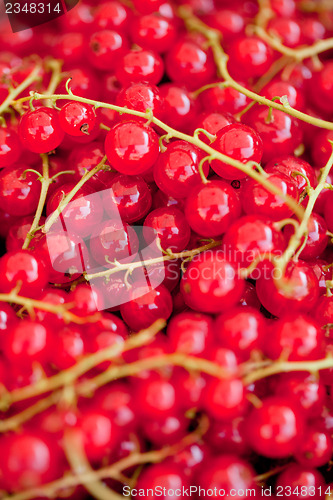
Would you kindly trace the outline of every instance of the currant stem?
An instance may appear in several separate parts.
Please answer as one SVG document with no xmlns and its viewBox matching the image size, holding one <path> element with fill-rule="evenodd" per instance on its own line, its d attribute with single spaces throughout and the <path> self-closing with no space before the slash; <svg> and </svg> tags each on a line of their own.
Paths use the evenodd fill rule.
<svg viewBox="0 0 333 500">
<path fill-rule="evenodd" d="M 56 305 L 43 301 L 41 301 L 21 296 L 20 296 L 15 290 L 7 294 L 0 294 L 0 302 L 5 302 L 17 304 L 23 306 L 29 312 L 33 312 L 35 308 L 58 315 L 61 315 L 65 322 L 72 322 L 78 324 L 85 324 L 91 322 L 96 322 L 99 318 L 99 314 L 97 314 L 85 317 L 80 317 L 74 314 L 68 310 L 71 306 L 69 303 L 67 306 L 61 305 Z"/>
<path fill-rule="evenodd" d="M 197 248 L 193 250 L 185 251 L 178 253 L 167 253 L 161 257 L 157 257 L 149 260 L 123 264 L 115 263 L 113 268 L 108 270 L 93 274 L 86 274 L 84 278 L 88 281 L 96 278 L 107 277 L 118 272 L 130 270 L 132 272 L 134 269 L 151 265 L 159 263 L 170 260 L 185 259 L 183 258 L 193 257 L 203 252 L 217 247 L 221 245 L 221 241 L 213 241 L 205 245 Z"/>
<path fill-rule="evenodd" d="M 20 492 L 6 497 L 2 500 L 31 500 L 35 498 L 39 498 L 41 495 L 52 498 L 59 491 L 99 480 L 110 478 L 115 478 L 119 477 L 120 472 L 134 466 L 143 465 L 147 463 L 156 463 L 161 462 L 168 457 L 173 455 L 190 445 L 199 441 L 208 429 L 208 423 L 202 418 L 197 429 L 183 438 L 180 442 L 170 446 L 166 446 L 161 449 L 141 453 L 135 452 L 111 465 L 100 469 L 87 472 L 78 472 L 78 475 L 71 473 L 67 474 L 62 478 L 47 484 Z"/>
<path fill-rule="evenodd" d="M 295 226 L 295 232 L 291 237 L 287 248 L 282 256 L 276 259 L 276 266 L 283 272 L 299 246 L 303 237 L 307 233 L 308 223 L 313 211 L 314 206 L 326 182 L 327 176 L 328 176 L 333 164 L 333 150 L 328 161 L 322 172 L 320 179 L 316 188 L 308 187 L 308 203 L 304 213 L 304 215 L 298 227 Z"/>
<path fill-rule="evenodd" d="M 48 219 L 45 224 L 43 230 L 44 233 L 47 233 L 71 200 L 74 199 L 73 198 L 85 183 L 89 180 L 99 171 L 100 171 L 105 164 L 107 160 L 107 156 L 104 156 L 100 163 L 90 171 L 85 173 L 80 180 L 76 185 L 64 198 L 60 203 L 58 207 L 52 214 Z"/>
<path fill-rule="evenodd" d="M 86 356 L 80 361 L 73 366 L 53 376 L 41 380 L 34 384 L 19 388 L 9 393 L 4 396 L 5 403 L 10 405 L 16 402 L 28 399 L 57 389 L 63 386 L 68 386 L 74 383 L 78 378 L 105 361 L 109 361 L 119 356 L 123 353 L 127 351 L 146 344 L 150 342 L 159 330 L 160 331 L 165 325 L 164 320 L 158 320 L 148 328 L 129 338 L 122 344 L 116 344 Z"/>
<path fill-rule="evenodd" d="M 20 85 L 10 91 L 7 97 L 0 106 L 0 114 L 7 110 L 7 109 L 18 96 L 27 88 L 34 82 L 40 79 L 38 75 L 41 69 L 41 65 L 37 64 L 28 76 L 24 79 Z"/>
<path fill-rule="evenodd" d="M 252 100 L 265 105 L 284 112 L 300 120 L 324 129 L 333 130 L 333 123 L 328 121 L 316 118 L 299 111 L 289 106 L 277 103 L 266 98 L 244 87 L 234 80 L 229 73 L 227 67 L 228 57 L 222 48 L 220 42 L 220 33 L 206 25 L 199 19 L 186 7 L 180 7 L 179 12 L 180 17 L 184 20 L 188 28 L 199 32 L 206 36 L 210 43 L 216 64 L 221 76 L 229 86 L 250 98 Z M 331 41 L 326 50 L 332 45 L 333 47 L 333 39 L 328 39 Z"/>
<path fill-rule="evenodd" d="M 22 248 L 27 249 L 30 243 L 33 238 L 36 231 L 39 226 L 41 217 L 43 212 L 44 208 L 49 187 L 52 181 L 49 176 L 49 160 L 47 154 L 43 154 L 41 155 L 43 166 L 43 172 L 41 180 L 41 191 L 39 200 L 37 208 L 32 225 L 27 235 Z"/>
<path fill-rule="evenodd" d="M 149 116 L 145 113 L 119 106 L 76 96 L 71 94 L 65 94 L 45 95 L 37 93 L 34 96 L 36 100 L 46 99 L 61 100 L 72 100 L 85 103 L 97 107 L 102 107 L 107 109 L 111 109 L 119 113 L 124 113 L 142 118 L 148 119 L 157 126 L 166 131 L 168 138 L 174 137 L 194 145 L 206 152 L 210 156 L 238 169 L 245 173 L 250 177 L 259 182 L 271 192 L 281 197 L 299 218 L 301 219 L 304 211 L 302 207 L 298 205 L 294 199 L 281 192 L 275 185 L 271 183 L 250 166 L 246 163 L 244 164 L 217 151 L 213 148 L 197 137 L 185 134 L 174 129 L 155 117 Z M 266 100 L 269 106 L 275 104 L 272 101 Z M 57 211 L 52 217 L 53 223 L 57 216 Z M 331 124 L 333 129 L 333 124 Z"/>
</svg>

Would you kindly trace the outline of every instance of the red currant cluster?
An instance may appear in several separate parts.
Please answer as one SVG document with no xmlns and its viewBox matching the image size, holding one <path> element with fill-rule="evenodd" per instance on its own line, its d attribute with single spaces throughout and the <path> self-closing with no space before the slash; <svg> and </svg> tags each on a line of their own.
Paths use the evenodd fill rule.
<svg viewBox="0 0 333 500">
<path fill-rule="evenodd" d="M 210 497 L 242 498 L 250 496 L 329 498 L 333 495 L 332 457 L 333 453 L 333 193 L 333 121 L 333 10 L 329 0 L 198 0 L 113 0 L 96 2 L 84 0 L 67 15 L 46 25 L 12 34 L 3 25 L 0 37 L 0 346 L 0 497 L 9 500 L 52 498 L 117 500 L 133 492 L 149 499 L 158 498 L 160 489 L 167 500 L 184 491 L 199 499 L 199 487 Z"/>
</svg>

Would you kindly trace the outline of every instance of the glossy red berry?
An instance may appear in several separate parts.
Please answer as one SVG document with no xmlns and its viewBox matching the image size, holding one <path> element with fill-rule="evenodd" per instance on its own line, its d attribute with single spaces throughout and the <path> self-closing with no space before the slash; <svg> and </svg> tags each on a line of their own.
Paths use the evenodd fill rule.
<svg viewBox="0 0 333 500">
<path fill-rule="evenodd" d="M 199 485 L 207 491 L 225 491 L 227 496 L 240 500 L 242 497 L 238 492 L 256 488 L 254 480 L 255 473 L 250 464 L 240 458 L 236 455 L 229 455 L 227 454 L 214 457 L 210 460 L 210 467 L 203 466 L 199 474 L 198 481 Z M 219 498 L 215 494 L 213 498 Z"/>
<path fill-rule="evenodd" d="M 248 214 L 253 214 L 261 216 L 265 216 L 273 220 L 280 220 L 288 217 L 293 214 L 293 209 L 287 205 L 286 201 L 280 196 L 270 191 L 267 187 L 262 185 L 260 182 L 251 179 L 246 182 L 242 191 L 242 203 L 244 211 Z M 283 194 L 292 198 L 297 202 L 299 197 L 299 193 L 295 181 L 291 178 L 281 173 L 274 173 L 267 176 L 266 180 L 268 181 L 281 191 Z"/>
<path fill-rule="evenodd" d="M 328 243 L 329 239 L 327 235 L 327 226 L 325 221 L 319 214 L 313 213 L 309 219 L 308 228 L 308 233 L 307 240 L 303 249 L 300 254 L 300 258 L 306 260 L 315 258 L 319 256 L 325 249 Z M 284 234 L 288 240 L 294 233 L 294 229 L 291 225 L 287 225 L 284 231 Z M 303 237 L 301 244 L 305 241 Z"/>
<path fill-rule="evenodd" d="M 284 356 L 292 361 L 296 361 L 318 359 L 324 354 L 324 332 L 320 329 L 319 325 L 308 316 L 301 314 L 293 313 L 289 313 L 273 324 L 270 333 L 270 340 L 265 347 L 265 351 L 270 358 L 277 359 L 281 356 Z"/>
<path fill-rule="evenodd" d="M 215 29 L 219 31 L 223 34 L 223 38 L 227 43 L 234 39 L 238 36 L 243 33 L 244 29 L 244 18 L 237 10 L 237 6 L 234 10 L 228 9 L 223 7 L 215 11 L 213 14 L 209 15 L 205 18 L 205 22 L 210 26 Z"/>
<path fill-rule="evenodd" d="M 193 121 L 196 117 L 199 106 L 197 100 L 196 102 L 189 91 L 183 88 L 170 83 L 160 85 L 161 96 L 164 102 L 164 108 L 165 120 L 167 124 L 176 129 L 183 131 L 192 130 L 193 126 Z"/>
<path fill-rule="evenodd" d="M 186 304 L 193 309 L 201 312 L 216 313 L 227 310 L 238 302 L 244 290 L 244 282 L 237 274 L 237 266 L 225 258 L 223 252 L 205 252 L 194 258 L 188 267 L 181 281 L 181 290 Z"/>
<path fill-rule="evenodd" d="M 110 267 L 115 259 L 118 260 L 126 259 L 129 261 L 133 260 L 135 255 L 138 250 L 139 246 L 138 238 L 134 229 L 127 224 L 122 222 L 119 218 L 114 218 L 100 223 L 94 230 L 89 240 L 89 245 L 91 254 L 96 262 L 103 266 Z"/>
<path fill-rule="evenodd" d="M 166 58 L 166 70 L 169 78 L 177 84 L 184 85 L 191 90 L 193 90 L 203 85 L 214 77 L 216 70 L 212 54 L 202 49 L 200 45 L 191 40 L 184 39 L 177 42 L 169 51 Z"/>
<path fill-rule="evenodd" d="M 120 310 L 123 319 L 132 330 L 137 331 L 150 327 L 157 319 L 168 319 L 171 315 L 173 306 L 172 301 L 171 294 L 164 285 L 160 285 L 154 288 L 154 283 L 140 282 L 135 282 L 129 292 L 129 301 L 121 305 Z"/>
<path fill-rule="evenodd" d="M 99 30 L 119 30 L 126 33 L 129 27 L 132 16 L 132 12 L 127 6 L 116 0 L 114 1 L 110 1 L 104 2 L 100 5 L 98 5 L 94 15 L 93 25 Z"/>
<path fill-rule="evenodd" d="M 57 479 L 61 471 L 61 458 L 60 451 L 53 440 L 47 436 L 40 433 L 24 430 L 24 432 L 8 434 L 1 437 L 1 446 L 2 452 L 0 460 L 0 467 L 5 488 L 10 491 L 21 491 L 30 488 L 38 487 L 53 480 Z"/>
<path fill-rule="evenodd" d="M 220 344 L 233 350 L 239 357 L 247 359 L 249 358 L 253 350 L 261 350 L 264 345 L 266 330 L 266 326 L 265 319 L 259 311 L 250 307 L 242 306 L 238 306 L 223 314 L 217 317 L 215 324 L 215 334 Z"/>
<path fill-rule="evenodd" d="M 223 128 L 236 122 L 235 121 L 232 115 L 226 112 L 222 113 L 214 112 L 201 112 L 198 116 L 193 126 L 193 131 L 198 128 L 204 129 L 211 134 L 215 135 Z M 207 144 L 211 144 L 209 138 L 202 134 L 201 139 L 205 141 Z"/>
<path fill-rule="evenodd" d="M 22 150 L 20 142 L 17 133 L 9 128 L 0 127 L 0 168 L 10 166 L 16 162 L 19 158 L 21 154 Z"/>
<path fill-rule="evenodd" d="M 199 97 L 201 103 L 204 110 L 210 112 L 225 112 L 229 113 L 233 115 L 239 112 L 247 106 L 250 102 L 249 98 L 243 94 L 229 86 L 217 86 L 206 90 L 202 92 Z"/>
<path fill-rule="evenodd" d="M 144 82 L 155 85 L 159 83 L 162 78 L 164 71 L 164 63 L 160 56 L 154 51 L 138 49 L 134 50 L 134 49 L 125 53 L 118 61 L 115 73 L 117 78 L 122 85 L 127 86 L 132 83 L 140 82 Z"/>
<path fill-rule="evenodd" d="M 210 316 L 202 314 L 190 312 L 184 312 L 175 316 L 168 322 L 167 333 L 172 349 L 176 352 L 180 352 L 194 356 L 197 355 L 199 356 L 204 354 L 213 342 L 214 338 L 214 326 L 213 321 Z"/>
<path fill-rule="evenodd" d="M 260 163 L 262 157 L 263 147 L 262 141 L 258 134 L 254 130 L 247 126 L 239 123 L 235 123 L 221 129 L 211 146 L 219 152 L 236 160 L 244 164 L 250 161 Z M 246 177 L 246 173 L 219 160 L 215 159 L 211 163 L 212 168 L 218 175 L 227 179 L 242 179 Z"/>
<path fill-rule="evenodd" d="M 156 13 L 140 16 L 136 18 L 131 27 L 131 36 L 134 43 L 145 49 L 155 50 L 159 53 L 163 53 L 169 50 L 169 49 L 174 43 L 177 33 L 174 24 L 168 19 L 161 16 Z"/>
<path fill-rule="evenodd" d="M 35 296 L 44 288 L 48 281 L 49 275 L 43 263 L 37 255 L 35 256 L 27 250 L 19 250 L 12 252 L 8 252 L 0 258 L 0 273 L 1 277 L 0 286 L 0 290 L 4 293 L 8 293 L 17 287 L 20 287 L 19 291 L 22 295 Z"/>
<path fill-rule="evenodd" d="M 88 58 L 93 67 L 103 71 L 107 71 L 114 70 L 120 57 L 128 50 L 129 46 L 128 39 L 119 32 L 111 30 L 102 30 L 92 35 L 89 41 Z"/>
<path fill-rule="evenodd" d="M 246 423 L 246 432 L 247 438 L 253 450 L 262 455 L 269 458 L 282 458 L 287 457 L 296 451 L 302 441 L 304 429 L 304 419 L 299 409 L 295 406 L 293 401 L 279 397 L 271 397 L 265 399 L 260 407 L 254 408 L 248 417 Z"/>
<path fill-rule="evenodd" d="M 135 121 L 124 121 L 114 126 L 108 133 L 105 143 L 105 151 L 110 164 L 119 172 L 128 175 L 137 175 L 146 171 L 153 166 L 158 157 L 159 151 L 159 147 L 158 136 L 151 127 L 147 126 L 143 123 Z"/>
<path fill-rule="evenodd" d="M 98 193 L 94 193 L 87 186 L 83 186 L 62 211 L 54 224 L 52 230 L 66 231 L 70 234 L 77 235 L 84 238 L 90 235 L 94 231 L 96 226 L 102 221 L 103 215 L 103 208 L 101 199 Z M 63 185 L 56 189 L 48 201 L 46 209 L 47 216 L 51 216 L 58 208 L 64 196 L 68 194 L 75 187 L 76 183 L 72 182 Z"/>
<path fill-rule="evenodd" d="M 291 107 L 299 110 L 303 110 L 305 105 L 304 98 L 304 94 L 301 89 L 298 89 L 288 82 L 281 80 L 270 82 L 261 92 L 266 98 L 271 100 L 274 98 L 279 97 L 286 96 Z"/>
<path fill-rule="evenodd" d="M 200 162 L 203 157 L 202 152 L 196 147 L 184 141 L 177 140 L 167 145 L 165 152 L 161 153 L 154 167 L 154 179 L 157 185 L 164 193 L 177 199 L 182 198 L 186 198 L 193 187 L 201 183 L 201 180 L 198 168 Z M 203 169 L 205 175 L 208 175 L 209 167 L 206 162 Z"/>
<path fill-rule="evenodd" d="M 248 215 L 240 218 L 232 224 L 226 232 L 223 239 L 223 246 L 229 259 L 239 262 L 242 266 L 246 267 L 259 256 L 267 253 L 281 255 L 286 245 L 285 239 L 280 231 L 274 227 L 273 221 L 263 216 L 257 215 Z"/>
<path fill-rule="evenodd" d="M 240 37 L 230 44 L 229 52 L 230 70 L 233 76 L 240 78 L 252 78 L 259 77 L 269 69 L 273 61 L 273 54 L 271 49 L 262 39 L 255 37 Z"/>
<path fill-rule="evenodd" d="M 59 113 L 59 118 L 60 124 L 63 130 L 68 134 L 72 136 L 79 137 L 90 134 L 94 127 L 96 122 L 96 116 L 94 108 L 90 105 L 79 102 L 69 102 L 63 106 Z"/>
<path fill-rule="evenodd" d="M 60 126 L 58 113 L 55 109 L 44 107 L 40 107 L 32 111 L 29 111 L 22 116 L 19 127 L 19 134 L 22 144 L 30 151 L 37 153 L 47 153 L 57 148 L 61 143 L 64 137 L 64 133 L 61 126 Z"/>
<path fill-rule="evenodd" d="M 152 204 L 152 198 L 151 193 L 147 184 L 142 177 L 131 175 L 131 176 L 120 174 L 115 176 L 111 183 L 109 185 L 109 189 L 104 190 L 102 197 L 104 208 L 109 216 L 112 217 L 120 215 L 122 221 L 129 223 L 135 222 L 143 218 L 148 212 Z"/>
<path fill-rule="evenodd" d="M 255 107 L 254 109 L 244 116 L 247 124 L 254 128 L 261 138 L 263 142 L 263 155 L 262 159 L 264 163 L 268 162 L 271 158 L 276 156 L 277 151 L 279 155 L 288 155 L 293 154 L 302 141 L 302 132 L 296 119 L 282 111 L 274 109 L 271 116 L 268 108 Z"/>
<path fill-rule="evenodd" d="M 151 211 L 144 221 L 144 236 L 147 243 L 151 243 L 157 236 L 160 240 L 161 246 L 165 251 L 169 248 L 174 252 L 179 252 L 185 249 L 189 242 L 190 238 L 190 228 L 184 214 L 177 208 L 169 207 L 161 208 Z"/>
<path fill-rule="evenodd" d="M 172 463 L 163 463 L 159 464 L 153 464 L 144 469 L 140 475 L 136 487 L 139 490 L 145 491 L 147 500 L 154 500 L 156 496 L 153 491 L 158 487 L 167 492 L 169 491 L 178 490 L 183 491 L 183 488 L 188 488 L 189 484 L 188 480 L 179 466 Z M 172 495 L 166 494 L 165 496 L 165 500 L 171 500 Z"/>
<path fill-rule="evenodd" d="M 288 155 L 278 156 L 273 158 L 267 163 L 265 167 L 265 171 L 270 174 L 273 173 L 281 173 L 293 178 L 296 184 L 300 194 L 302 193 L 307 186 L 306 178 L 301 175 L 297 174 L 297 171 L 307 177 L 312 187 L 316 187 L 316 180 L 315 171 L 309 163 L 302 159 L 294 156 Z"/>
<path fill-rule="evenodd" d="M 241 210 L 240 202 L 234 190 L 230 185 L 223 181 L 214 180 L 196 187 L 190 192 L 186 200 L 185 211 L 186 218 L 192 230 L 202 236 L 209 237 L 214 237 L 223 234 L 234 221 L 239 217 Z"/>
<path fill-rule="evenodd" d="M 267 28 L 272 34 L 281 40 L 284 45 L 292 48 L 298 46 L 300 43 L 302 33 L 300 25 L 296 20 L 288 18 L 279 17 L 275 17 L 269 21 Z"/>
<path fill-rule="evenodd" d="M 266 264 L 262 269 L 256 284 L 256 288 L 259 299 L 264 307 L 270 312 L 276 316 L 280 316 L 290 311 L 291 307 L 293 312 L 311 310 L 318 298 L 319 290 L 318 280 L 311 267 L 303 261 L 295 262 L 291 261 L 286 268 L 284 276 L 274 271 L 272 264 Z"/>
<path fill-rule="evenodd" d="M 320 491 L 325 492 L 325 481 L 323 476 L 319 471 L 314 468 L 303 466 L 296 464 L 290 464 L 285 471 L 284 471 L 278 476 L 276 484 L 276 491 L 288 491 L 290 487 L 290 498 L 299 498 L 297 492 L 303 490 L 305 499 L 309 499 L 314 495 L 312 494 Z M 318 498 L 322 498 L 322 496 L 319 492 Z"/>
<path fill-rule="evenodd" d="M 52 334 L 49 326 L 47 327 L 37 322 L 27 319 L 19 321 L 11 327 L 6 336 L 3 347 L 6 358 L 12 363 L 21 366 L 31 366 L 35 362 L 44 364 L 50 359 L 50 355 L 52 351 Z"/>
<path fill-rule="evenodd" d="M 203 395 L 203 406 L 206 412 L 216 419 L 229 421 L 245 413 L 249 403 L 246 397 L 246 390 L 242 380 L 237 378 L 228 378 L 220 380 L 215 378 L 208 381 L 208 383 Z"/>
<path fill-rule="evenodd" d="M 35 173 L 26 171 L 30 167 L 26 166 L 12 166 L 2 170 L 0 173 L 0 203 L 2 211 L 14 216 L 26 216 L 34 213 L 37 207 L 40 194 L 41 187 L 37 182 Z"/>
<path fill-rule="evenodd" d="M 149 108 L 154 116 L 161 119 L 163 115 L 163 101 L 160 95 L 160 90 L 156 85 L 139 82 L 138 83 L 134 83 L 128 87 L 123 88 L 118 94 L 116 98 L 116 105 L 145 113 Z M 135 119 L 135 117 L 131 115 L 131 119 Z"/>
<path fill-rule="evenodd" d="M 310 428 L 305 433 L 305 437 L 300 447 L 295 454 L 296 459 L 299 464 L 305 467 L 315 467 L 313 468 L 324 466 L 328 462 L 329 462 L 332 456 L 333 445 L 333 441 L 329 433 L 313 428 L 315 429 Z"/>
</svg>

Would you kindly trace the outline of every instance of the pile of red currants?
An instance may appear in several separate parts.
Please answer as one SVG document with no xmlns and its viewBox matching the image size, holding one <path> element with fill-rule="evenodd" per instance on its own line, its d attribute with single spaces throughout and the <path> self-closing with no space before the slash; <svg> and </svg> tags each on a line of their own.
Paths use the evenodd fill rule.
<svg viewBox="0 0 333 500">
<path fill-rule="evenodd" d="M 73 10 L 53 22 L 12 34 L 3 19 L 0 33 L 0 498 L 5 500 L 118 498 L 139 496 L 145 499 L 278 497 L 327 499 L 333 496 L 333 178 L 333 10 L 332 0 L 82 0 Z"/>
</svg>

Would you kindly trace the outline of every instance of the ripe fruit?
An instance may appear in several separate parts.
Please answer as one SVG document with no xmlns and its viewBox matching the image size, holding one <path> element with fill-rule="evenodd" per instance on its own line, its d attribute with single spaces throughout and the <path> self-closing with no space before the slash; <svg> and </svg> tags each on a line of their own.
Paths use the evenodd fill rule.
<svg viewBox="0 0 333 500">
<path fill-rule="evenodd" d="M 52 108 L 40 107 L 32 111 L 29 111 L 22 116 L 19 127 L 19 136 L 22 143 L 28 150 L 37 153 L 47 153 L 57 148 L 61 143 L 64 137 L 64 133 L 60 125 L 58 112 Z"/>
<path fill-rule="evenodd" d="M 158 157 L 159 151 L 158 136 L 151 127 L 147 126 L 143 123 L 135 121 L 125 121 L 117 124 L 108 132 L 105 143 L 105 151 L 110 164 L 119 172 L 128 175 L 137 175 L 146 171 L 153 166 Z"/>
<path fill-rule="evenodd" d="M 93 129 L 95 125 L 96 119 L 94 108 L 90 105 L 78 102 L 69 102 L 63 106 L 59 113 L 59 118 L 60 124 L 63 130 L 68 134 L 76 137 L 80 137 L 90 133 Z"/>
</svg>

